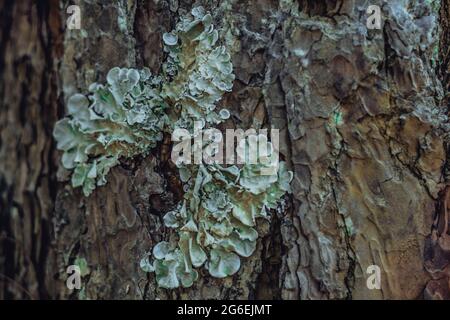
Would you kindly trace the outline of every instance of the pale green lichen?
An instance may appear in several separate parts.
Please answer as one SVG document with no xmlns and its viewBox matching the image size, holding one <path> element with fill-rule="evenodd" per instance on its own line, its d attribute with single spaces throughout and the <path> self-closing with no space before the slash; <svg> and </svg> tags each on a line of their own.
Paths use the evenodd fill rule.
<svg viewBox="0 0 450 320">
<path fill-rule="evenodd" d="M 211 127 L 230 117 L 229 111 L 224 109 L 216 113 L 216 104 L 224 93 L 231 90 L 234 78 L 230 55 L 226 47 L 218 45 L 218 33 L 212 24 L 212 16 L 201 7 L 197 7 L 178 23 L 174 31 L 162 35 L 168 59 L 163 68 L 162 78 L 151 76 L 147 69 L 140 71 L 115 68 L 109 72 L 106 86 L 96 85 L 91 86 L 91 94 L 87 97 L 78 94 L 69 99 L 68 109 L 69 117 L 58 122 L 54 131 L 57 147 L 64 151 L 62 162 L 65 168 L 72 170 L 72 183 L 74 187 L 82 186 L 87 196 L 99 185 L 106 183 L 106 174 L 120 159 L 148 153 L 162 137 L 162 130 L 171 131 L 184 128 L 193 139 L 198 133 L 194 128 L 194 122 L 202 120 L 204 130 Z M 140 261 L 141 268 L 147 272 L 155 272 L 158 285 L 163 288 L 190 287 L 198 277 L 197 268 L 204 266 L 213 277 L 222 278 L 235 274 L 240 268 L 240 257 L 249 257 L 255 251 L 258 234 L 255 228 L 257 218 L 268 218 L 269 210 L 277 208 L 284 194 L 289 191 L 293 172 L 288 171 L 284 162 L 273 164 L 265 160 L 254 164 L 234 165 L 227 166 L 214 163 L 187 164 L 177 163 L 185 192 L 184 199 L 175 209 L 164 216 L 164 225 L 176 231 L 169 241 L 160 242 Z M 270 152 L 274 152 L 272 145 L 268 142 Z M 262 175 L 261 170 L 274 173 Z"/>
<path fill-rule="evenodd" d="M 87 276 L 90 272 L 90 270 L 87 262 L 85 258 L 83 258 L 77 257 L 74 262 L 74 265 L 78 266 L 80 271 L 80 276 L 83 277 Z"/>
<path fill-rule="evenodd" d="M 145 69 L 139 72 L 132 69 L 112 68 L 108 74 L 106 85 L 94 84 L 90 86 L 90 93 L 87 97 L 80 94 L 73 95 L 68 102 L 68 117 L 61 120 L 56 123 L 53 134 L 57 142 L 57 148 L 64 151 L 62 158 L 62 164 L 67 169 L 73 170 L 71 182 L 73 187 L 82 187 L 84 193 L 87 197 L 96 187 L 106 184 L 106 176 L 111 168 L 118 164 L 121 157 L 131 157 L 141 154 L 145 154 L 162 139 L 162 131 L 167 122 L 166 104 L 159 94 L 161 83 L 151 76 L 149 69 Z"/>
</svg>

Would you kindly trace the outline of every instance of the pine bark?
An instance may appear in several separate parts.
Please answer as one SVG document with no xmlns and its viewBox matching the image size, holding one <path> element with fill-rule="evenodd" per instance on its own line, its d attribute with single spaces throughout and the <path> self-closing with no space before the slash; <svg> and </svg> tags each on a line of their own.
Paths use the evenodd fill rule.
<svg viewBox="0 0 450 320">
<path fill-rule="evenodd" d="M 228 31 L 233 44 L 234 88 L 221 102 L 233 112 L 234 126 L 244 128 L 266 124 L 281 130 L 281 154 L 294 172 L 293 193 L 285 212 L 274 214 L 270 222 L 260 221 L 258 227 L 262 237 L 253 256 L 244 260 L 241 269 L 234 277 L 215 280 L 202 270 L 199 280 L 189 289 L 166 290 L 157 288 L 153 275 L 139 269 L 139 259 L 158 242 L 167 238 L 170 231 L 162 225 L 162 216 L 184 196 L 176 170 L 169 160 L 171 142 L 168 136 L 149 156 L 125 160 L 108 175 L 108 185 L 97 189 L 88 199 L 67 183 L 67 173 L 61 167 L 52 134 L 54 123 L 64 116 L 67 99 L 76 92 L 86 92 L 90 82 L 103 82 L 111 67 L 148 67 L 157 74 L 165 57 L 160 39 L 194 4 L 189 1 L 93 1 L 80 3 L 82 30 L 68 30 L 66 25 L 68 1 L 2 1 L 0 7 L 0 299 L 398 299 L 449 298 L 448 185 L 447 153 L 449 68 L 448 42 L 449 1 L 443 1 L 439 12 L 418 1 L 410 1 L 405 14 L 397 2 L 370 1 L 382 7 L 382 30 L 367 30 L 365 8 L 370 4 L 362 0 L 310 0 L 288 1 L 258 0 L 196 1 L 211 11 L 217 24 Z M 82 279 L 82 291 L 66 288 L 66 268 L 77 259 L 85 259 L 90 269 Z M 381 270 L 381 290 L 369 290 L 366 285 L 369 265 L 378 265 Z M 440 37 L 440 47 L 430 39 Z M 435 27 L 438 23 L 442 27 L 439 36 Z"/>
</svg>

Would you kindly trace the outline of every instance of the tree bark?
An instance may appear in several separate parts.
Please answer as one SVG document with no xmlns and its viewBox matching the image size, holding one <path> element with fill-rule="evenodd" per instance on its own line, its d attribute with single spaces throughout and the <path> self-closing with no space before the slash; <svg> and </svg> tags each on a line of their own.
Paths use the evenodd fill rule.
<svg viewBox="0 0 450 320">
<path fill-rule="evenodd" d="M 251 0 L 195 1 L 210 11 L 226 45 L 230 46 L 236 78 L 233 89 L 220 103 L 232 111 L 233 126 L 246 129 L 263 125 L 280 129 L 280 152 L 294 173 L 293 192 L 283 213 L 275 213 L 270 221 L 258 221 L 259 238 L 256 253 L 244 260 L 238 274 L 225 279 L 215 279 L 202 269 L 199 280 L 191 288 L 171 290 L 157 288 L 154 276 L 139 269 L 140 258 L 159 241 L 167 239 L 170 231 L 162 223 L 162 216 L 177 204 L 183 195 L 177 172 L 169 158 L 171 144 L 168 136 L 149 156 L 125 160 L 108 175 L 108 183 L 86 198 L 80 190 L 71 188 L 52 137 L 53 124 L 64 116 L 67 99 L 76 92 L 86 92 L 91 82 L 105 82 L 106 74 L 111 67 L 148 67 L 157 74 L 165 57 L 161 39 L 194 4 L 190 1 L 100 1 L 80 2 L 82 30 L 69 30 L 66 26 L 68 1 L 1 2 L 0 86 L 0 299 L 368 299 L 398 299 L 449 298 L 448 185 L 447 142 L 448 126 L 448 40 L 449 2 L 427 4 L 420 1 L 401 1 L 329 0 Z M 66 267 L 83 258 L 89 267 L 82 279 L 82 290 L 68 290 Z M 370 4 L 382 7 L 382 29 L 368 30 L 366 7 Z M 367 267 L 378 265 L 381 271 L 381 290 L 369 290 Z"/>
</svg>

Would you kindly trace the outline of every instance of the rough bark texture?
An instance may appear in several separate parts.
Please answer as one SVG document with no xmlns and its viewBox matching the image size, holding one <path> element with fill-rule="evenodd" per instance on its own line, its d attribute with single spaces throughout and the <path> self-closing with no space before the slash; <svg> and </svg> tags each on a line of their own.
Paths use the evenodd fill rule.
<svg viewBox="0 0 450 320">
<path fill-rule="evenodd" d="M 54 153 L 52 137 L 52 127 L 63 107 L 61 92 L 59 88 L 59 75 L 57 70 L 62 53 L 62 36 L 58 2 L 32 4 L 25 2 L 1 1 L 0 6 L 1 17 L 0 62 L 1 77 L 0 84 L 0 257 L 0 298 L 45 298 L 53 296 L 55 291 L 53 277 L 59 271 L 54 267 L 51 247 L 55 198 L 57 193 L 55 172 L 58 161 Z"/>
<path fill-rule="evenodd" d="M 244 260 L 239 274 L 224 280 L 215 279 L 202 272 L 201 279 L 188 289 L 171 290 L 157 289 L 153 276 L 139 269 L 139 258 L 170 232 L 162 224 L 162 216 L 180 200 L 182 192 L 176 171 L 169 161 L 170 136 L 147 157 L 124 161 L 110 173 L 107 186 L 98 189 L 88 199 L 67 184 L 67 172 L 62 170 L 51 134 L 55 121 L 64 116 L 65 101 L 75 92 L 86 92 L 90 82 L 104 82 L 107 71 L 113 67 L 149 67 L 157 73 L 164 58 L 161 42 L 162 33 L 171 30 L 179 17 L 194 6 L 190 1 L 123 1 L 82 1 L 82 30 L 65 30 L 67 1 L 21 1 L 0 3 L 0 263 L 0 298 L 179 299 L 189 298 L 238 299 L 384 299 L 449 298 L 449 203 L 450 191 L 447 187 L 447 93 L 450 85 L 448 44 L 449 2 L 442 1 L 440 20 L 433 21 L 430 16 L 439 15 L 424 1 L 305 0 L 293 1 L 256 0 L 198 1 L 211 11 L 232 49 L 236 79 L 233 90 L 221 102 L 232 110 L 233 122 L 228 125 L 245 128 L 266 124 L 281 129 L 281 154 L 294 172 L 293 194 L 286 212 L 274 216 L 271 222 L 260 221 L 258 228 L 262 237 L 253 256 Z M 65 284 L 67 267 L 77 259 L 85 259 L 89 268 L 80 291 L 69 291 Z M 370 3 L 382 6 L 382 30 L 367 30 L 365 10 Z M 366 268 L 377 264 L 381 269 L 381 290 L 368 290 Z M 439 58 L 435 56 L 437 45 L 433 40 L 438 22 L 441 27 Z"/>
</svg>

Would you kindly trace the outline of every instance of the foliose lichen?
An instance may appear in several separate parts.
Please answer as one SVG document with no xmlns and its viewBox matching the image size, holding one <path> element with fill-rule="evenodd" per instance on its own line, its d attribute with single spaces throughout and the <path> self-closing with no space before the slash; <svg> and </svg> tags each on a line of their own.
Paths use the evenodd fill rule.
<svg viewBox="0 0 450 320">
<path fill-rule="evenodd" d="M 68 101 L 68 112 L 69 116 L 57 122 L 54 129 L 53 134 L 57 142 L 57 148 L 63 151 L 62 164 L 66 169 L 72 170 L 71 182 L 73 187 L 82 187 L 83 192 L 87 197 L 98 186 L 104 185 L 106 181 L 106 176 L 111 168 L 118 164 L 121 157 L 129 158 L 141 154 L 145 154 L 162 139 L 162 131 L 166 125 L 168 118 L 165 112 L 167 105 L 160 95 L 161 81 L 156 77 L 152 77 L 149 69 L 138 70 L 114 68 L 108 72 L 106 85 L 93 83 L 89 89 L 90 95 L 74 94 Z"/>
<path fill-rule="evenodd" d="M 161 140 L 163 131 L 171 132 L 176 129 L 186 129 L 193 138 L 199 133 L 194 129 L 194 122 L 202 121 L 204 129 L 211 128 L 230 116 L 228 110 L 215 111 L 216 104 L 225 92 L 231 91 L 234 79 L 233 68 L 227 48 L 218 44 L 219 34 L 212 24 L 212 16 L 201 7 L 195 7 L 189 15 L 182 18 L 173 31 L 163 35 L 164 49 L 169 55 L 161 77 L 151 75 L 148 69 L 141 70 L 113 68 L 108 74 L 106 85 L 92 84 L 89 96 L 77 94 L 70 98 L 68 104 L 68 117 L 61 120 L 55 126 L 54 134 L 58 149 L 63 150 L 62 163 L 65 168 L 72 170 L 72 187 L 83 187 L 83 192 L 87 196 L 98 186 L 105 184 L 108 170 L 119 163 L 119 159 L 147 153 Z M 261 161 L 255 164 L 232 165 L 204 162 L 197 164 L 177 163 L 185 192 L 184 198 L 175 209 L 164 216 L 164 224 L 175 231 L 170 240 L 158 243 L 139 263 L 144 271 L 155 273 L 158 285 L 163 288 L 190 287 L 198 277 L 197 268 L 204 266 L 213 277 L 222 278 L 235 274 L 240 268 L 240 257 L 250 257 L 255 250 L 258 233 L 255 228 L 257 218 L 268 218 L 269 211 L 278 207 L 283 196 L 289 191 L 293 173 L 288 171 L 284 162 L 276 163 Z M 261 174 L 264 169 L 272 169 L 273 175 Z M 269 141 L 268 150 L 275 151 Z"/>
</svg>

